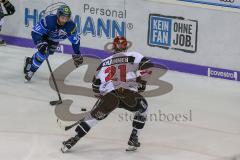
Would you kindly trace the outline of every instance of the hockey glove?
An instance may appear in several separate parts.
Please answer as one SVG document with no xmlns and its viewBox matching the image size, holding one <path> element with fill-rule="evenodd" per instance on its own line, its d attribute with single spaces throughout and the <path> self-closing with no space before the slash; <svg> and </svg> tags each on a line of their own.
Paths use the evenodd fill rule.
<svg viewBox="0 0 240 160">
<path fill-rule="evenodd" d="M 60 43 L 56 42 L 51 41 L 49 42 L 48 43 L 48 48 L 47 48 L 49 55 L 55 54 L 54 53 L 56 50 L 59 44 Z"/>
<path fill-rule="evenodd" d="M 141 92 L 144 92 L 146 89 L 147 81 L 142 80 L 139 76 L 137 79 L 138 84 L 139 83 L 138 90 L 139 94 Z"/>
<path fill-rule="evenodd" d="M 42 42 L 40 42 L 37 44 L 37 48 L 40 53 L 45 54 L 47 53 L 48 43 L 44 41 Z"/>
<path fill-rule="evenodd" d="M 2 2 L 8 14 L 9 15 L 10 15 L 14 14 L 15 10 L 15 7 L 7 0 L 2 0 Z"/>
</svg>

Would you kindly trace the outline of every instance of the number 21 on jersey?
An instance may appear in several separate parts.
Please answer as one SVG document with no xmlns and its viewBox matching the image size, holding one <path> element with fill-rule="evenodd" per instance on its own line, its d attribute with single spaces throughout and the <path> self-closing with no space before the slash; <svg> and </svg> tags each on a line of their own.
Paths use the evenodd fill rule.
<svg viewBox="0 0 240 160">
<path fill-rule="evenodd" d="M 120 78 L 120 81 L 125 82 L 126 82 L 126 65 L 124 64 L 120 65 L 118 67 L 114 66 L 110 66 L 106 68 L 105 72 L 107 75 L 105 79 L 106 83 L 107 82 L 111 80 L 118 79 Z M 116 75 L 120 75 L 120 77 L 116 77 Z M 121 74 L 116 74 L 118 72 Z"/>
</svg>

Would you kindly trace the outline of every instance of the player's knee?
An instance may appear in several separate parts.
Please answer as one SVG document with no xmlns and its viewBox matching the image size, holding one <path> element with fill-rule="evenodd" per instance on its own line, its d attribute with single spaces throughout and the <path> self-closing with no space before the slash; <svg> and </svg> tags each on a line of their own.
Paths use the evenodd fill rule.
<svg viewBox="0 0 240 160">
<path fill-rule="evenodd" d="M 33 55 L 32 60 L 32 65 L 31 70 L 34 72 L 38 69 L 47 57 L 47 56 L 40 53 L 41 52 L 37 52 Z"/>
<path fill-rule="evenodd" d="M 137 104 L 138 108 L 138 112 L 143 113 L 147 111 L 148 105 L 147 101 L 143 98 L 142 99 L 138 101 L 138 106 Z"/>
<path fill-rule="evenodd" d="M 134 117 L 132 125 L 134 127 L 132 128 L 141 129 L 145 126 L 145 124 L 147 116 L 146 111 L 142 113 L 138 112 L 137 111 Z"/>
<path fill-rule="evenodd" d="M 79 124 L 75 130 L 78 134 L 80 137 L 81 137 L 87 134 L 91 128 L 95 126 L 98 122 L 99 121 L 90 115 L 92 114 L 88 114 L 84 119 L 84 121 Z"/>
<path fill-rule="evenodd" d="M 45 60 L 46 60 L 48 56 L 47 55 L 40 52 L 36 52 L 35 55 L 35 59 L 40 63 L 41 63 Z"/>
<path fill-rule="evenodd" d="M 97 111 L 92 111 L 91 114 L 92 117 L 99 121 L 104 119 L 109 115 L 105 113 L 104 113 L 99 110 Z"/>
<path fill-rule="evenodd" d="M 86 135 L 89 131 L 91 128 L 85 121 L 83 122 L 82 122 L 77 126 L 75 130 L 80 137 L 82 137 Z"/>
</svg>

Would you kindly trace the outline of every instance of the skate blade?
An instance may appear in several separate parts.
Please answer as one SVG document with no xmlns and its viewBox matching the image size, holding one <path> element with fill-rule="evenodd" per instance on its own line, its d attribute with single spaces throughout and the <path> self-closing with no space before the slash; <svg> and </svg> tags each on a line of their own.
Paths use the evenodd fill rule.
<svg viewBox="0 0 240 160">
<path fill-rule="evenodd" d="M 126 152 L 133 152 L 137 150 L 137 147 L 133 146 L 128 146 L 128 149 L 127 147 Z"/>
<path fill-rule="evenodd" d="M 26 79 L 25 75 L 24 77 L 24 82 L 26 83 L 30 83 L 31 81 L 31 79 L 27 80 L 29 79 Z"/>
<path fill-rule="evenodd" d="M 24 83 L 30 83 L 30 80 L 24 79 Z"/>
<path fill-rule="evenodd" d="M 66 153 L 69 149 L 65 146 L 61 147 L 61 149 L 62 153 Z"/>
</svg>

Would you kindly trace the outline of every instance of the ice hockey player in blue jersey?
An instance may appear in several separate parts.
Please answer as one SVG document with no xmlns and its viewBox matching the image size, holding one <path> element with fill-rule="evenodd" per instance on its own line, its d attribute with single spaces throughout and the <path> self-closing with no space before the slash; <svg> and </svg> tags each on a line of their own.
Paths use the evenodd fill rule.
<svg viewBox="0 0 240 160">
<path fill-rule="evenodd" d="M 26 81 L 30 81 L 35 72 L 36 72 L 41 65 L 48 57 L 50 55 L 54 54 L 54 53 L 58 46 L 60 41 L 67 39 L 72 43 L 73 53 L 72 57 L 75 65 L 77 68 L 83 61 L 83 57 L 81 56 L 80 47 L 80 39 L 79 34 L 78 34 L 76 25 L 71 19 L 71 12 L 70 8 L 66 5 L 61 5 L 57 10 L 57 14 L 53 14 L 49 15 L 42 19 L 41 19 L 39 23 L 33 27 L 32 36 L 32 38 L 38 50 L 32 57 L 28 57 L 25 59 L 24 72 Z"/>
</svg>

